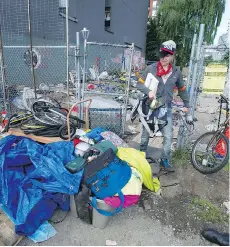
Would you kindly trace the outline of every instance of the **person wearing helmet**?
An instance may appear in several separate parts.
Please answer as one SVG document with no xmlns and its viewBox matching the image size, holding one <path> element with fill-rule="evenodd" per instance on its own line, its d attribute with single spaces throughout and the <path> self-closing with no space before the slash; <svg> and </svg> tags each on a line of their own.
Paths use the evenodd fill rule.
<svg viewBox="0 0 230 247">
<path fill-rule="evenodd" d="M 161 130 L 164 139 L 163 144 L 163 150 L 160 164 L 162 169 L 171 172 L 175 171 L 170 161 L 171 146 L 172 142 L 173 135 L 172 112 L 172 105 L 174 85 L 178 88 L 179 95 L 183 101 L 185 109 L 184 110 L 188 113 L 189 105 L 189 97 L 187 91 L 186 86 L 182 78 L 182 74 L 179 68 L 173 65 L 173 62 L 176 49 L 176 45 L 174 41 L 170 40 L 163 43 L 160 48 L 159 55 L 159 62 L 153 64 L 148 66 L 142 75 L 138 78 L 137 89 L 149 97 L 150 100 L 155 100 L 159 98 L 163 99 L 164 102 L 167 108 L 167 124 Z M 147 150 L 149 139 L 149 134 L 147 130 L 142 125 L 142 132 L 140 148 L 141 151 L 146 152 Z M 158 81 L 157 91 L 152 91 L 146 86 L 145 81 L 149 73 L 155 77 Z M 187 122 L 190 123 L 193 121 L 191 115 L 187 113 Z"/>
</svg>

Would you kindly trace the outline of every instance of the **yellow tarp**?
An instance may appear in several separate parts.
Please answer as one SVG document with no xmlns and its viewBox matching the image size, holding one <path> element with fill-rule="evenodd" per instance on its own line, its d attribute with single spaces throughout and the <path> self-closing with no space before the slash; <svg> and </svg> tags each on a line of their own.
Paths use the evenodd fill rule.
<svg viewBox="0 0 230 247">
<path fill-rule="evenodd" d="M 158 178 L 153 178 L 152 175 L 152 170 L 150 165 L 146 159 L 145 158 L 145 153 L 140 151 L 133 148 L 126 148 L 118 147 L 118 150 L 117 155 L 121 160 L 125 161 L 131 166 L 136 168 L 141 174 L 143 178 L 143 182 L 146 187 L 150 190 L 154 192 L 158 192 L 160 188 L 160 182 Z"/>
</svg>

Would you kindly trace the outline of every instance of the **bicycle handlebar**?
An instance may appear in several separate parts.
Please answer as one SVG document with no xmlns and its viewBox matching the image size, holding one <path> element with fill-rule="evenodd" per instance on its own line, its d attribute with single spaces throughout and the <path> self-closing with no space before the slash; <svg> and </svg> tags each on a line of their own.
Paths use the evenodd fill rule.
<svg viewBox="0 0 230 247">
<path fill-rule="evenodd" d="M 229 103 L 228 97 L 227 99 L 223 94 L 220 95 L 221 99 L 222 99 L 227 103 Z"/>
<path fill-rule="evenodd" d="M 172 110 L 176 110 L 174 111 L 179 112 L 186 113 L 183 108 L 177 107 L 176 108 L 172 108 Z"/>
<path fill-rule="evenodd" d="M 143 97 L 139 98 L 139 101 L 142 101 L 149 98 L 150 97 L 146 95 Z"/>
</svg>

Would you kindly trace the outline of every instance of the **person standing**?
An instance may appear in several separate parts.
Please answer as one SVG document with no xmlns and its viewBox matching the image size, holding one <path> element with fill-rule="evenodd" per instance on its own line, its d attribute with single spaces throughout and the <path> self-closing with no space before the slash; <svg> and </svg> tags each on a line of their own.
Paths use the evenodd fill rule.
<svg viewBox="0 0 230 247">
<path fill-rule="evenodd" d="M 173 65 L 174 55 L 175 57 L 176 46 L 175 42 L 171 40 L 162 43 L 160 48 L 159 55 L 160 58 L 158 62 L 148 66 L 144 72 L 142 76 L 139 77 L 137 85 L 137 89 L 149 97 L 150 100 L 161 98 L 166 106 L 167 108 L 167 125 L 159 124 L 159 128 L 162 128 L 161 131 L 163 135 L 163 150 L 160 164 L 162 169 L 172 172 L 174 171 L 173 165 L 170 162 L 170 157 L 173 134 L 172 111 L 172 106 L 173 94 L 174 86 L 177 86 L 179 95 L 184 103 L 184 111 L 187 112 L 189 111 L 189 97 L 187 91 L 186 86 L 182 78 L 182 74 L 179 68 Z M 145 81 L 149 72 L 159 81 L 156 93 L 145 86 Z M 146 152 L 148 147 L 149 139 L 149 134 L 146 129 L 142 125 L 142 134 L 141 139 L 140 150 Z M 189 123 L 193 122 L 191 114 L 187 114 L 187 122 Z"/>
</svg>

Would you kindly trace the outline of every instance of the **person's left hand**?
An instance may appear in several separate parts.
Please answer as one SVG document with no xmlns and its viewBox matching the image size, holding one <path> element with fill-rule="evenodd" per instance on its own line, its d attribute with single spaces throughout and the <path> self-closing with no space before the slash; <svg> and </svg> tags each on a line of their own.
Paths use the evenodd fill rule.
<svg viewBox="0 0 230 247">
<path fill-rule="evenodd" d="M 186 107 L 184 107 L 183 111 L 185 112 L 183 113 L 188 113 L 189 109 Z"/>
<path fill-rule="evenodd" d="M 188 124 L 192 124 L 193 122 L 193 118 L 191 114 L 187 113 L 186 117 L 186 121 Z"/>
</svg>

